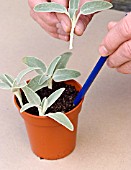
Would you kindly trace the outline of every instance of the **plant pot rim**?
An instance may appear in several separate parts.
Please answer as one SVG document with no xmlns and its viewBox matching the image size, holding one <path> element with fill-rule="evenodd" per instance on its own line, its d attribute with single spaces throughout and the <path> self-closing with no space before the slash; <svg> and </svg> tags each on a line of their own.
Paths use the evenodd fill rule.
<svg viewBox="0 0 131 170">
<path fill-rule="evenodd" d="M 31 119 L 39 120 L 40 121 L 49 119 L 49 117 L 47 116 L 39 116 L 33 115 L 25 111 L 19 114 L 23 117 L 26 117 L 27 119 L 27 117 Z M 64 113 L 65 114 L 69 117 L 72 113 L 73 111 L 75 115 L 75 112 L 76 114 L 75 110 L 79 110 L 81 108 L 84 98 L 83 98 L 78 105 L 68 112 Z M 70 81 L 64 81 L 68 84 L 73 84 L 71 85 L 75 84 L 74 85 L 76 84 L 75 89 L 76 87 L 76 90 L 80 91 L 81 87 L 82 87 L 77 81 L 73 80 L 68 80 Z M 18 110 L 20 111 L 20 106 L 19 108 L 18 104 L 16 100 L 16 96 L 14 94 L 14 102 Z M 51 119 L 51 121 L 55 122 L 55 121 Z"/>
<path fill-rule="evenodd" d="M 41 116 L 33 115 L 29 113 L 24 111 L 25 112 L 20 113 L 23 114 L 25 114 L 33 118 L 42 119 L 46 119 L 49 117 L 45 116 Z M 85 98 L 83 98 L 78 105 L 68 112 L 64 113 L 64 114 L 68 115 L 73 111 L 77 109 L 81 104 L 82 106 L 82 103 L 84 99 Z M 17 103 L 15 94 L 14 96 L 14 102 L 16 106 L 18 109 L 19 111 L 20 109 L 20 108 Z"/>
</svg>

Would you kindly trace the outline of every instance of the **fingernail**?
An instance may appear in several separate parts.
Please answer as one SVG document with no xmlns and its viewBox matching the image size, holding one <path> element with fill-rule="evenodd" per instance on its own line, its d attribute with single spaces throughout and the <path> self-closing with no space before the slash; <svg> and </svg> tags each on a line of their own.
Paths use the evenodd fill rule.
<svg viewBox="0 0 131 170">
<path fill-rule="evenodd" d="M 57 32 L 59 34 L 64 35 L 68 34 L 62 29 L 59 29 L 58 27 Z"/>
<path fill-rule="evenodd" d="M 101 56 L 108 56 L 109 53 L 105 46 L 101 46 L 99 49 L 99 54 L 100 52 Z"/>
<path fill-rule="evenodd" d="M 77 35 L 82 35 L 84 31 L 84 25 L 82 21 L 80 20 L 79 20 L 76 26 L 75 31 Z"/>
<path fill-rule="evenodd" d="M 69 41 L 69 36 L 66 36 L 59 34 L 59 39 L 66 41 Z"/>
<path fill-rule="evenodd" d="M 65 41 L 69 41 L 69 36 L 65 36 L 64 39 L 65 37 Z"/>
<path fill-rule="evenodd" d="M 64 31 L 67 32 L 68 32 L 68 27 L 64 21 L 62 19 L 61 24 L 62 26 Z"/>
</svg>

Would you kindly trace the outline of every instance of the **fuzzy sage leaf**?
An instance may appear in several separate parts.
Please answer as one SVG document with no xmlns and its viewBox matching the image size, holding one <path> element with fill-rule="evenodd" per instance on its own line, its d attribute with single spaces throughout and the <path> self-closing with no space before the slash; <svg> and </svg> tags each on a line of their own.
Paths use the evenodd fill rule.
<svg viewBox="0 0 131 170">
<path fill-rule="evenodd" d="M 41 70 L 36 70 L 37 73 L 41 74 L 46 72 L 46 65 L 39 59 L 35 57 L 29 56 L 26 57 L 25 58 L 24 56 L 23 61 L 27 66 L 32 67 L 39 67 L 40 69 Z"/>
<path fill-rule="evenodd" d="M 63 13 L 67 13 L 67 9 L 62 5 L 54 2 L 49 3 L 51 2 L 44 2 L 46 3 L 42 3 L 35 6 L 34 9 L 35 12 L 54 12 Z"/>
<path fill-rule="evenodd" d="M 23 112 L 28 109 L 37 105 L 30 103 L 28 103 L 24 105 L 20 110 L 20 112 Z"/>
<path fill-rule="evenodd" d="M 27 86 L 32 89 L 32 90 L 36 92 L 37 91 L 47 86 L 48 85 L 47 81 L 42 84 L 39 83 L 41 76 L 42 75 L 39 75 L 30 80 Z"/>
<path fill-rule="evenodd" d="M 73 17 L 77 14 L 76 13 L 79 7 L 79 1 L 81 0 L 70 0 L 69 3 L 69 9 L 68 9 L 70 16 L 70 17 L 73 21 Z"/>
<path fill-rule="evenodd" d="M 87 15 L 100 11 L 108 9 L 112 7 L 112 4 L 106 1 L 97 1 L 99 0 L 95 1 L 87 2 L 81 7 L 80 12 L 80 14 Z"/>
<path fill-rule="evenodd" d="M 55 112 L 57 113 L 50 113 L 45 116 L 47 116 L 51 118 L 59 123 L 64 126 L 71 131 L 75 130 L 74 129 L 73 125 L 69 119 L 64 113 L 60 112 Z"/>
<path fill-rule="evenodd" d="M 1 79 L 0 88 L 8 90 L 11 90 L 18 99 L 21 106 L 23 105 L 22 100 L 20 89 L 21 85 L 20 83 L 18 84 L 17 84 L 15 79 L 11 76 L 6 74 L 2 74 L 1 76 L 0 74 L 0 81 Z"/>
<path fill-rule="evenodd" d="M 63 81 L 69 80 L 77 78 L 81 74 L 77 71 L 73 70 L 65 69 L 66 66 L 68 61 L 72 54 L 71 52 L 66 52 L 57 57 L 51 62 L 49 66 L 44 73 L 41 74 L 32 79 L 28 84 L 28 87 L 32 89 L 34 91 L 36 91 L 44 87 L 48 86 L 48 88 L 52 89 L 52 86 L 53 80 L 58 82 Z M 30 66 L 34 66 L 34 64 L 32 65 L 33 61 L 35 61 L 35 57 L 31 58 L 28 58 L 28 64 L 30 68 Z M 38 66 L 37 63 L 36 65 Z M 27 65 L 27 62 L 26 63 Z"/>
<path fill-rule="evenodd" d="M 46 110 L 59 98 L 65 89 L 66 88 L 62 88 L 58 90 L 57 90 L 54 92 L 47 98 L 46 97 L 41 101 L 38 95 L 30 89 L 28 87 L 24 87 L 23 90 L 26 96 L 28 101 L 30 102 L 26 104 L 20 109 L 20 112 L 26 111 L 25 110 L 35 106 L 36 107 L 37 107 L 39 112 L 39 116 L 45 116 L 49 117 L 59 123 L 64 126 L 68 129 L 72 131 L 74 130 L 74 129 L 73 125 L 69 119 L 65 114 L 61 112 L 51 113 L 45 114 Z"/>
<path fill-rule="evenodd" d="M 54 73 L 56 66 L 58 63 L 60 59 L 60 57 L 58 57 L 54 59 L 49 66 L 47 70 L 47 74 L 52 76 L 53 72 Z"/>
<path fill-rule="evenodd" d="M 53 80 L 56 82 L 65 81 L 69 80 L 74 79 L 80 76 L 80 72 L 74 70 L 64 69 L 60 69 L 56 70 L 56 71 L 53 76 Z"/>
<path fill-rule="evenodd" d="M 61 96 L 61 95 L 65 89 L 66 88 L 62 88 L 58 90 L 53 93 L 47 98 L 48 102 L 48 106 L 47 104 L 48 108 Z"/>
<path fill-rule="evenodd" d="M 8 84 L 4 83 L 0 83 L 0 87 L 1 89 L 10 90 L 11 88 Z"/>
<path fill-rule="evenodd" d="M 15 78 L 13 78 L 9 75 L 5 74 L 1 74 L 0 76 L 0 80 L 4 83 L 10 87 L 12 87 L 14 79 Z"/>
<path fill-rule="evenodd" d="M 78 14 L 79 8 L 79 4 L 80 0 L 69 0 L 69 7 L 67 12 L 67 9 L 65 7 L 60 4 L 59 4 L 52 2 L 44 2 L 35 6 L 34 9 L 35 12 L 51 12 L 64 13 L 69 16 L 69 17 L 71 21 L 71 27 L 70 38 L 70 42 L 69 49 L 72 49 L 73 47 L 73 43 L 74 31 L 78 20 L 81 14 L 86 15 L 92 14 L 98 11 L 100 11 L 108 9 L 112 7 L 112 4 L 106 1 L 100 0 L 95 1 L 97 0 L 87 2 L 80 8 L 80 12 Z"/>
<path fill-rule="evenodd" d="M 30 103 L 36 105 L 38 105 L 39 106 L 41 102 L 41 100 L 39 96 L 31 89 L 27 86 L 26 86 L 21 90 L 23 90 L 26 97 L 29 102 Z"/>
<path fill-rule="evenodd" d="M 20 72 L 17 76 L 14 81 L 18 84 L 19 84 L 21 80 L 26 74 L 35 70 L 40 70 L 40 68 L 38 67 L 30 67 Z"/>
<path fill-rule="evenodd" d="M 51 77 L 51 75 L 45 75 L 43 74 L 40 78 L 38 84 L 39 82 L 39 85 L 45 84 L 46 82 L 47 80 L 48 82 Z"/>
<path fill-rule="evenodd" d="M 57 69 L 61 69 L 65 68 L 68 62 L 70 57 L 71 57 L 72 53 L 70 52 L 66 52 L 60 55 L 60 59 L 57 64 L 55 70 Z"/>
</svg>

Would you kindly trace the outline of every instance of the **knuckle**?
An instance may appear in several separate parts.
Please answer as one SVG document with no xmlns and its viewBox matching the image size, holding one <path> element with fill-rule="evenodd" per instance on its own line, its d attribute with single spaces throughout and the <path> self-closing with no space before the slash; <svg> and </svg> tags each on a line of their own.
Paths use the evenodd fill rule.
<svg viewBox="0 0 131 170">
<path fill-rule="evenodd" d="M 129 41 L 128 41 L 124 44 L 125 54 L 126 56 L 131 59 L 131 42 Z"/>
<path fill-rule="evenodd" d="M 52 18 L 54 17 L 50 14 L 52 13 L 38 13 L 39 16 L 46 24 L 50 26 L 53 26 L 57 23 L 55 22 L 54 21 Z"/>
<path fill-rule="evenodd" d="M 125 65 L 116 69 L 117 71 L 118 72 L 124 74 L 129 74 L 131 67 L 130 69 L 128 64 L 125 64 Z"/>
<path fill-rule="evenodd" d="M 49 33 L 56 33 L 57 32 L 55 27 L 52 27 L 47 25 L 43 22 L 42 21 L 41 25 L 44 30 Z"/>
<path fill-rule="evenodd" d="M 121 32 L 124 37 L 129 38 L 129 37 L 131 34 L 131 25 L 129 21 L 129 19 L 125 18 L 124 18 L 122 22 L 123 22 L 121 25 L 121 29 L 120 27 Z"/>
</svg>

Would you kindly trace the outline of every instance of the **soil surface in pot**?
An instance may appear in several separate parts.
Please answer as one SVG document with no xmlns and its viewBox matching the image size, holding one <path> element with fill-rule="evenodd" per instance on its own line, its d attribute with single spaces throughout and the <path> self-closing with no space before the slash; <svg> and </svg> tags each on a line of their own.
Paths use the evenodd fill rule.
<svg viewBox="0 0 131 170">
<path fill-rule="evenodd" d="M 75 107 L 73 104 L 73 102 L 78 93 L 78 92 L 75 88 L 74 86 L 66 84 L 63 82 L 53 82 L 53 86 L 52 89 L 48 89 L 48 87 L 45 87 L 40 90 L 37 91 L 37 93 L 40 97 L 42 99 L 45 97 L 47 97 L 55 91 L 59 89 L 64 87 L 65 89 L 61 96 L 57 99 L 57 100 L 51 107 L 47 109 L 46 114 L 51 113 L 59 112 L 63 112 L 65 113 L 71 110 Z M 33 107 L 25 111 L 33 115 L 39 116 L 38 109 L 35 107 Z M 28 102 L 23 92 L 22 91 L 22 96 L 23 104 L 29 103 Z M 19 104 L 18 100 L 17 101 Z"/>
</svg>

